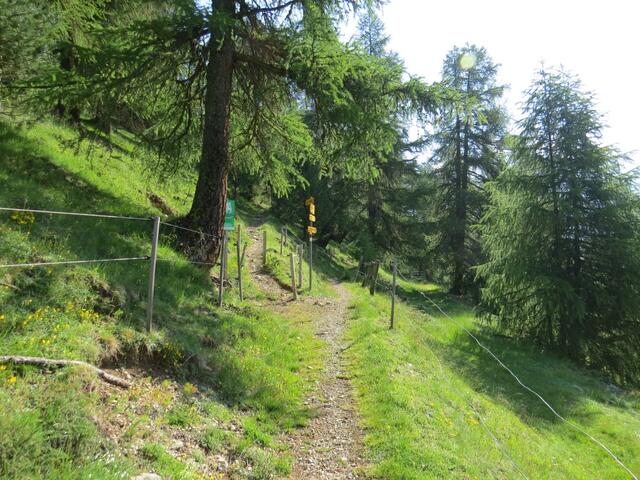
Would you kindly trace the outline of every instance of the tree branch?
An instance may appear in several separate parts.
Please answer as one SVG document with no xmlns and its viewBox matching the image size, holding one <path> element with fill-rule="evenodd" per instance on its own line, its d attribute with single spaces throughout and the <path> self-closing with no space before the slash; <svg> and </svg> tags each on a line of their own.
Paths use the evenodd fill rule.
<svg viewBox="0 0 640 480">
<path fill-rule="evenodd" d="M 74 365 L 78 366 L 82 366 L 91 370 L 97 374 L 99 378 L 108 383 L 123 388 L 130 388 L 131 384 L 128 382 L 88 363 L 82 361 L 58 359 L 50 359 L 39 357 L 15 356 L 0 356 L 0 364 L 5 363 L 21 364 L 48 367 L 61 367 Z"/>
</svg>

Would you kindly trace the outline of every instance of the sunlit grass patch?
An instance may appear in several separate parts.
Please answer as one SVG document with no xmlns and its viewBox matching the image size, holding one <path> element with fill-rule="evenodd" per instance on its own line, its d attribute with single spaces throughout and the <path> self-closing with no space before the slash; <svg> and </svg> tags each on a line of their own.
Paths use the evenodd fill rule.
<svg viewBox="0 0 640 480">
<path fill-rule="evenodd" d="M 413 306 L 398 302 L 395 330 L 389 330 L 390 296 L 382 294 L 371 297 L 368 291 L 352 284 L 349 289 L 354 295 L 347 353 L 355 385 L 358 405 L 363 418 L 372 465 L 370 473 L 374 478 L 396 479 L 457 478 L 521 478 L 520 470 L 530 478 L 628 478 L 627 474 L 598 446 L 556 418 L 537 398 L 521 388 L 514 379 L 456 325 L 414 294 L 405 291 Z M 640 470 L 640 415 L 632 393 L 615 392 L 589 372 L 574 367 L 566 361 L 503 337 L 495 336 L 492 331 L 476 324 L 471 310 L 431 288 L 433 298 L 510 366 L 524 381 L 542 394 L 558 411 L 602 440 L 633 470 Z M 407 282 L 403 287 L 409 291 L 413 282 Z"/>
</svg>

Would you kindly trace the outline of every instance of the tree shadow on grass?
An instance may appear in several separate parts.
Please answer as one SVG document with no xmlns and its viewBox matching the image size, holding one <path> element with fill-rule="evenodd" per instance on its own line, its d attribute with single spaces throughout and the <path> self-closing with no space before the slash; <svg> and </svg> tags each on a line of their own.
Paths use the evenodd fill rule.
<svg viewBox="0 0 640 480">
<path fill-rule="evenodd" d="M 163 333 L 166 340 L 184 354 L 176 368 L 166 370 L 166 374 L 180 380 L 190 379 L 216 389 L 219 398 L 230 404 L 242 406 L 259 405 L 290 423 L 302 422 L 308 415 L 307 409 L 299 407 L 299 381 L 292 372 L 304 363 L 304 352 L 296 351 L 294 333 L 273 319 L 265 324 L 258 312 L 240 307 L 237 311 L 215 309 L 212 283 L 207 270 L 190 264 L 166 248 L 161 248 L 156 277 L 154 327 Z M 45 149 L 13 128 L 0 124 L 0 206 L 65 211 L 110 213 L 146 217 L 153 213 L 147 207 L 123 200 L 88 183 L 79 176 L 55 164 Z M 56 260 L 96 259 L 145 256 L 150 253 L 151 221 L 85 218 L 40 214 L 23 224 L 11 219 L 11 212 L 0 212 L 0 229 L 12 235 L 15 243 L 0 245 L 0 263 L 37 262 Z M 97 275 L 111 290 L 127 292 L 120 308 L 125 313 L 110 320 L 137 331 L 145 337 L 146 321 L 145 313 L 149 262 L 145 260 L 74 267 L 70 266 L 51 267 L 51 274 L 39 277 L 39 285 L 11 292 L 3 300 L 23 310 L 24 301 L 33 297 L 32 309 L 46 305 L 64 305 L 68 300 L 64 286 L 75 281 L 85 298 L 90 287 L 85 284 Z M 263 356 L 257 356 L 251 350 L 257 345 L 274 349 Z M 169 231 L 162 227 L 161 242 L 166 244 Z M 288 343 L 291 352 L 301 358 L 291 358 L 287 352 Z M 148 337 L 150 345 L 154 337 Z"/>
<path fill-rule="evenodd" d="M 534 346 L 500 335 L 493 329 L 486 326 L 465 324 L 473 335 L 492 352 L 526 385 L 538 393 L 560 414 L 582 425 L 590 425 L 596 414 L 593 409 L 586 408 L 586 403 L 590 400 L 610 407 L 615 405 L 623 410 L 633 408 L 633 401 L 630 395 L 609 388 L 595 373 L 580 368 L 550 352 L 545 352 Z M 430 349 L 475 391 L 492 398 L 495 403 L 502 405 L 513 412 L 525 423 L 538 428 L 549 428 L 561 421 L 539 398 L 525 389 L 485 350 L 478 345 L 475 340 L 462 330 L 458 330 L 451 338 L 440 338 L 426 332 L 425 339 Z M 469 315 L 469 307 L 444 293 L 428 294 L 450 316 Z M 415 293 L 404 298 L 416 307 L 433 317 L 436 322 L 452 322 L 431 305 L 420 294 L 416 297 Z"/>
</svg>

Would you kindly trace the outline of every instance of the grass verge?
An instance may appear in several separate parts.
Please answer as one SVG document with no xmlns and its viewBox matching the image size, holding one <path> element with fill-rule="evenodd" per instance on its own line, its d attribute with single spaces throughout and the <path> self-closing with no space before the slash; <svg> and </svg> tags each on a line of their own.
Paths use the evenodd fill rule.
<svg viewBox="0 0 640 480">
<path fill-rule="evenodd" d="M 231 247 L 225 308 L 215 308 L 214 288 L 208 272 L 189 263 L 172 248 L 174 231 L 162 226 L 157 275 L 155 329 L 151 335 L 144 331 L 148 261 L 95 265 L 0 270 L 0 349 L 1 353 L 76 359 L 113 367 L 128 367 L 115 373 L 133 376 L 134 388 L 124 391 L 107 386 L 77 367 L 45 372 L 32 367 L 0 366 L 0 478 L 123 478 L 145 470 L 176 478 L 199 478 L 227 473 L 242 478 L 269 478 L 287 473 L 290 461 L 275 439 L 279 432 L 304 423 L 309 414 L 302 401 L 313 376 L 307 366 L 317 363 L 319 352 L 309 324 L 302 318 L 285 318 L 252 306 L 252 300 L 262 296 L 246 275 L 244 303 L 237 296 L 235 250 Z M 125 133 L 90 141 L 69 129 L 46 123 L 21 128 L 0 123 L 0 206 L 86 212 L 103 212 L 144 217 L 185 213 L 194 183 L 189 176 L 161 178 L 152 174 Z M 0 264 L 10 263 L 143 256 L 149 253 L 150 222 L 4 213 L 0 213 Z"/>
<path fill-rule="evenodd" d="M 415 290 L 429 291 L 436 302 L 475 334 L 529 385 L 544 396 L 562 414 L 603 441 L 634 471 L 640 471 L 640 395 L 636 392 L 622 392 L 601 382 L 597 377 L 551 355 L 496 335 L 475 324 L 471 309 L 442 293 L 433 285 L 404 283 L 401 290 L 413 303 L 398 302 L 395 330 L 389 330 L 390 298 L 382 293 L 372 298 L 366 290 L 352 284 L 349 288 L 353 296 L 351 325 L 348 334 L 350 345 L 346 352 L 354 380 L 358 406 L 363 418 L 372 466 L 369 473 L 373 478 L 396 479 L 484 478 L 589 479 L 595 478 L 622 479 L 630 478 L 606 453 L 587 438 L 559 420 L 535 397 L 518 386 L 516 381 L 454 324 L 419 300 Z"/>
</svg>

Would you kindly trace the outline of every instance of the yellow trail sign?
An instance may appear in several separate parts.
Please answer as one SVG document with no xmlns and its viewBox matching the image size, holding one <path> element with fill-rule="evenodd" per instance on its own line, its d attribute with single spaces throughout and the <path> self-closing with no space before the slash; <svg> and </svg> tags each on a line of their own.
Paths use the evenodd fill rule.
<svg viewBox="0 0 640 480">
<path fill-rule="evenodd" d="M 307 233 L 308 231 L 309 235 L 315 235 L 317 233 L 317 229 L 316 227 L 308 226 L 307 229 Z"/>
<path fill-rule="evenodd" d="M 311 222 L 315 222 L 316 220 L 316 219 L 315 215 L 311 214 L 309 216 L 309 221 Z"/>
<path fill-rule="evenodd" d="M 313 205 L 315 204 L 315 200 L 314 197 L 310 197 L 305 200 L 305 205 L 308 206 Z"/>
</svg>

